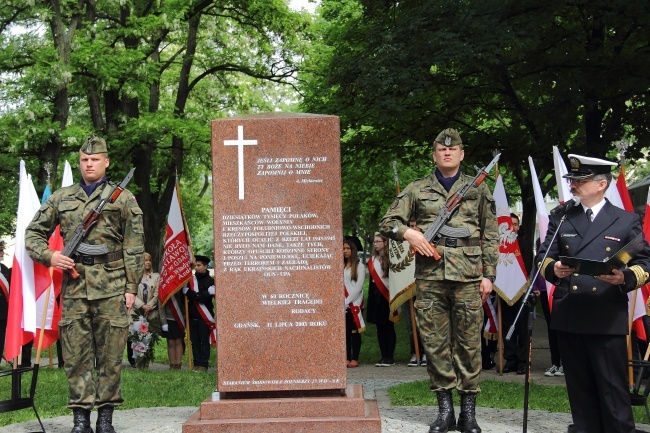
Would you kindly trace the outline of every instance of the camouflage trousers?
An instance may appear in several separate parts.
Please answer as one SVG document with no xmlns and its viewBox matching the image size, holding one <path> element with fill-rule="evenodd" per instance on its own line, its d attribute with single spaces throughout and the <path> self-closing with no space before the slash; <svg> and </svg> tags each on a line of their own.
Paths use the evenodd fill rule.
<svg viewBox="0 0 650 433">
<path fill-rule="evenodd" d="M 427 359 L 427 368 L 430 378 L 430 390 L 435 391 L 457 389 L 459 393 L 480 393 L 479 378 L 482 366 L 481 353 L 481 330 L 483 323 L 483 312 L 478 281 L 469 283 L 445 281 L 416 280 L 417 295 L 414 305 L 416 313 L 417 325 Z"/>
<path fill-rule="evenodd" d="M 69 398 L 68 407 L 90 409 L 103 406 L 119 406 L 124 402 L 121 393 L 121 366 L 128 333 L 128 317 L 123 295 L 90 301 L 84 298 L 63 298 L 62 317 L 59 323 L 59 330 L 69 388 Z"/>
</svg>

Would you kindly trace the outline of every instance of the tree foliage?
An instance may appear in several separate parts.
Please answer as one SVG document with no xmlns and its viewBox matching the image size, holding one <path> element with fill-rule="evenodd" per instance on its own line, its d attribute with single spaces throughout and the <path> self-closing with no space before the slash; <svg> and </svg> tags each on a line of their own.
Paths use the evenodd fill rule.
<svg viewBox="0 0 650 433">
<path fill-rule="evenodd" d="M 0 100 L 0 177 L 4 183 L 0 231 L 11 232 L 17 192 L 15 181 L 19 159 L 24 159 L 29 172 L 34 174 L 38 190 L 42 190 L 47 180 L 46 163 L 57 167 L 50 180 L 57 187 L 65 157 L 75 168 L 81 143 L 92 133 L 105 137 L 109 145 L 109 178 L 121 179 L 131 165 L 137 168 L 130 186 L 144 211 L 146 246 L 156 261 L 161 259 L 162 237 L 176 176 L 181 178 L 183 195 L 199 197 L 211 171 L 210 120 L 238 113 L 284 109 L 296 99 L 291 88 L 279 84 L 291 84 L 303 48 L 300 35 L 308 22 L 307 16 L 290 11 L 283 0 L 173 0 L 164 2 L 149 0 L 81 0 L 74 2 L 55 0 L 8 0 L 0 8 Z M 204 208 L 187 214 L 190 225 L 196 227 L 212 214 Z M 199 199 L 185 201 L 207 207 L 212 204 Z"/>
<path fill-rule="evenodd" d="M 498 148 L 502 153 L 500 164 L 512 195 L 521 194 L 524 205 L 524 227 L 532 238 L 535 214 L 527 157 L 532 155 L 545 193 L 554 187 L 552 172 L 552 145 L 557 145 L 563 153 L 576 153 L 604 157 L 617 139 L 636 138 L 637 146 L 629 150 L 628 157 L 637 158 L 649 136 L 648 95 L 650 80 L 649 42 L 645 30 L 650 18 L 650 3 L 640 0 L 589 1 L 479 0 L 449 1 L 431 0 L 395 1 L 355 0 L 323 0 L 320 7 L 321 19 L 313 35 L 315 43 L 306 61 L 303 89 L 306 109 L 340 115 L 342 120 L 344 161 L 358 166 L 380 164 L 388 171 L 393 158 L 407 165 L 421 159 L 430 160 L 430 142 L 445 127 L 458 127 L 465 143 L 466 165 L 484 165 Z M 385 197 L 377 195 L 370 188 L 357 193 L 385 204 Z M 368 178 L 365 183 L 389 185 L 388 176 Z"/>
</svg>

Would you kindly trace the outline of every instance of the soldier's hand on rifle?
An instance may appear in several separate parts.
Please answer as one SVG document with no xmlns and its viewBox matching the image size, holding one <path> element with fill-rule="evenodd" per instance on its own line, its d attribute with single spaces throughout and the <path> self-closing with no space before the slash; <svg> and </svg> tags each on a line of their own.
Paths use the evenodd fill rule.
<svg viewBox="0 0 650 433">
<path fill-rule="evenodd" d="M 64 255 L 59 251 L 55 251 L 52 256 L 50 263 L 51 267 L 67 270 L 72 269 L 75 265 L 75 261 L 70 258 Z"/>
<path fill-rule="evenodd" d="M 434 247 L 430 244 L 419 230 L 409 228 L 405 232 L 403 238 L 408 241 L 412 248 L 418 253 L 428 257 L 434 257 Z"/>
</svg>

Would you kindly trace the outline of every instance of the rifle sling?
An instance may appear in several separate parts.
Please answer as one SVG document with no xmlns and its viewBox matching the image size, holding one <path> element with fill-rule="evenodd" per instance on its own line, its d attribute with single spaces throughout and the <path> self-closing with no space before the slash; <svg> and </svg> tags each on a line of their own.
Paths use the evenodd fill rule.
<svg viewBox="0 0 650 433">
<path fill-rule="evenodd" d="M 77 263 L 81 263 L 88 266 L 89 265 L 100 264 L 107 263 L 123 259 L 123 254 L 122 250 L 97 256 L 89 255 L 78 254 L 74 261 Z"/>
</svg>

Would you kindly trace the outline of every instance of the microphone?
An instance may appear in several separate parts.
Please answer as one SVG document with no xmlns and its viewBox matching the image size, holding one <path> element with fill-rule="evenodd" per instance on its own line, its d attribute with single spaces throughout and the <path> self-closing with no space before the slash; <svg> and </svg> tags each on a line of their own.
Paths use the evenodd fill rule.
<svg viewBox="0 0 650 433">
<path fill-rule="evenodd" d="M 571 198 L 571 199 L 560 205 L 559 205 L 550 211 L 551 216 L 552 215 L 563 215 L 571 208 L 580 204 L 580 198 L 576 196 L 575 196 Z"/>
</svg>

